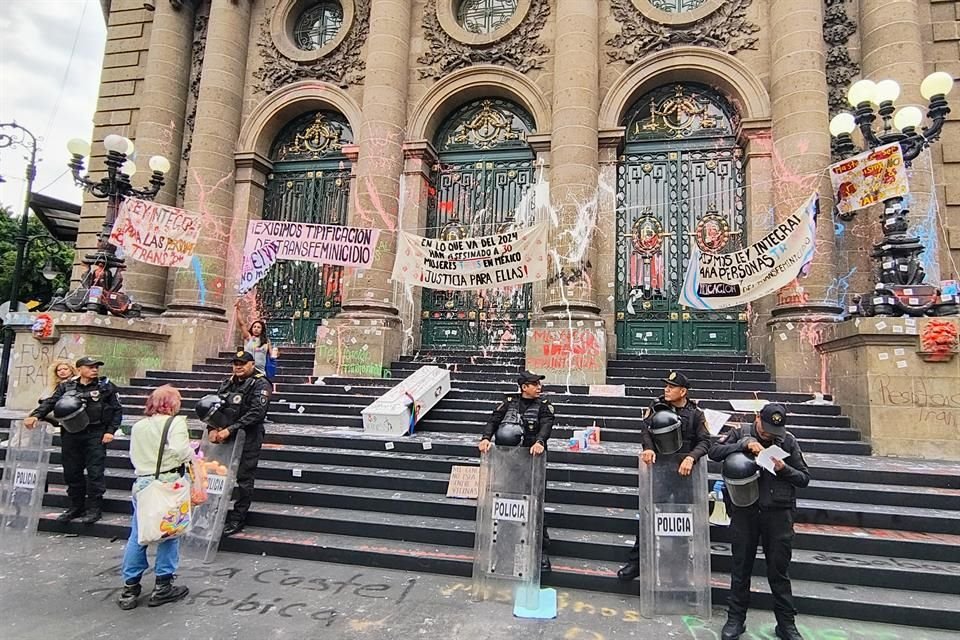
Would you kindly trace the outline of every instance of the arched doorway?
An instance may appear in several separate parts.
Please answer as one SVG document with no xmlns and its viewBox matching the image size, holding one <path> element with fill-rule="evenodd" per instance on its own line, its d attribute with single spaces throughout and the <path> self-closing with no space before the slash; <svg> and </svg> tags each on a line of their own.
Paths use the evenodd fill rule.
<svg viewBox="0 0 960 640">
<path fill-rule="evenodd" d="M 343 145 L 353 144 L 353 134 L 343 115 L 329 111 L 315 111 L 301 116 L 289 123 L 278 135 L 271 148 L 272 172 L 268 175 L 262 219 L 340 225 L 346 222 L 350 183 L 349 161 L 343 154 Z M 295 261 L 279 261 L 258 285 L 257 294 L 272 342 L 276 344 L 309 344 L 315 342 L 316 328 L 323 318 L 331 317 L 340 310 L 342 267 Z"/>
<path fill-rule="evenodd" d="M 736 142 L 738 115 L 722 95 L 705 85 L 686 83 L 665 85 L 640 98 L 628 112 L 623 123 L 626 128 L 625 147 L 618 166 L 617 232 L 618 238 L 616 307 L 618 350 L 624 353 L 705 351 L 739 353 L 745 351 L 746 318 L 742 307 L 717 312 L 695 311 L 678 305 L 678 298 L 690 256 L 691 241 L 697 242 L 703 252 L 725 253 L 742 247 L 746 206 L 743 179 L 742 152 Z"/>
<path fill-rule="evenodd" d="M 533 118 L 523 108 L 508 100 L 489 98 L 467 103 L 452 113 L 439 128 L 434 140 L 440 159 L 433 171 L 426 235 L 448 239 L 495 234 L 517 224 L 518 208 L 526 190 L 533 185 L 535 170 L 534 155 L 527 142 L 527 137 L 534 129 Z M 468 348 L 521 349 L 524 343 L 532 297 L 530 285 L 476 292 L 423 289 L 422 302 L 422 347 L 427 348 Z"/>
</svg>

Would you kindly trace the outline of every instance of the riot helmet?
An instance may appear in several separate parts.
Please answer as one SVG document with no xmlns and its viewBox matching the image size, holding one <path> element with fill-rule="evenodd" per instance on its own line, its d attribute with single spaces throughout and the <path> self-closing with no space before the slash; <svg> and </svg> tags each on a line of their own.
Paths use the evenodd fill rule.
<svg viewBox="0 0 960 640">
<path fill-rule="evenodd" d="M 660 410 L 653 414 L 649 421 L 649 427 L 655 447 L 660 454 L 673 454 L 682 447 L 682 433 L 680 417 L 672 411 Z"/>
<path fill-rule="evenodd" d="M 523 429 L 520 424 L 512 423 L 503 423 L 497 430 L 494 437 L 495 444 L 501 446 L 517 446 L 521 444 L 523 436 Z"/>
<path fill-rule="evenodd" d="M 76 395 L 70 394 L 61 397 L 55 404 L 53 410 L 54 417 L 63 427 L 68 433 L 77 433 L 84 430 L 90 424 L 90 419 L 86 411 L 86 404 L 81 398 Z"/>
<path fill-rule="evenodd" d="M 726 486 L 726 490 L 733 504 L 739 507 L 748 507 L 756 503 L 759 498 L 759 484 L 760 468 L 752 458 L 741 452 L 736 452 L 729 455 L 724 459 L 722 467 L 722 476 Z"/>
<path fill-rule="evenodd" d="M 228 427 L 231 422 L 225 412 L 225 402 L 219 395 L 213 394 L 209 394 L 199 399 L 195 406 L 195 411 L 199 419 L 209 426 L 214 428 L 221 429 Z"/>
</svg>

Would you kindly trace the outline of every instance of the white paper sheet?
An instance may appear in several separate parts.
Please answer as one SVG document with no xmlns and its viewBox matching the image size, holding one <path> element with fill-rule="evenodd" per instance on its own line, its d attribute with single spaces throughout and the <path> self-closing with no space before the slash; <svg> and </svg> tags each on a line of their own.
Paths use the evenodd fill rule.
<svg viewBox="0 0 960 640">
<path fill-rule="evenodd" d="M 771 473 L 775 474 L 773 458 L 783 460 L 788 457 L 787 453 L 778 446 L 774 445 L 764 449 L 756 458 L 756 463 Z"/>
</svg>

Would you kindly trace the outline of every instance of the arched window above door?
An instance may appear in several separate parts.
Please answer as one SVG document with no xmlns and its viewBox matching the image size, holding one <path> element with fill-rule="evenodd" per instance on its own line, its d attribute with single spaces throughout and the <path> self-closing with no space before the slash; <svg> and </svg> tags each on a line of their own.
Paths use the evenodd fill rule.
<svg viewBox="0 0 960 640">
<path fill-rule="evenodd" d="M 343 145 L 353 144 L 353 134 L 348 122 L 340 113 L 329 111 L 317 111 L 302 115 L 285 126 L 274 142 L 271 153 L 271 159 L 276 162 L 291 161 L 309 161 L 340 158 L 343 154 Z"/>
<path fill-rule="evenodd" d="M 664 85 L 639 99 L 627 114 L 625 121 L 627 142 L 650 140 L 725 137 L 734 135 L 740 123 L 736 112 L 719 93 L 707 86 L 693 83 Z"/>
<path fill-rule="evenodd" d="M 534 123 L 532 118 L 524 109 L 510 101 L 494 98 L 486 98 L 463 105 L 449 116 L 439 130 L 435 140 L 435 144 L 439 152 L 470 151 L 484 151 L 498 149 L 527 149 L 527 136 L 534 131 Z"/>
</svg>

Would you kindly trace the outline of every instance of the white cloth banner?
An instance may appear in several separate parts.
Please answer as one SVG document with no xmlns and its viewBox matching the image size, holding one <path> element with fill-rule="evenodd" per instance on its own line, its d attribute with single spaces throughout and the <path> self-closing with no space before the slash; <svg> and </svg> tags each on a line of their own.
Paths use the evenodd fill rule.
<svg viewBox="0 0 960 640">
<path fill-rule="evenodd" d="M 802 206 L 760 240 L 738 251 L 724 254 L 704 254 L 694 244 L 679 301 L 681 305 L 694 309 L 711 310 L 731 307 L 752 301 L 774 292 L 790 283 L 812 259 L 814 255 L 818 194 L 814 193 Z"/>
<path fill-rule="evenodd" d="M 547 243 L 548 229 L 545 222 L 526 229 L 493 235 L 446 241 L 422 237 L 402 231 L 398 234 L 397 256 L 392 273 L 393 280 L 432 289 L 449 290 L 476 290 L 502 288 L 547 279 Z"/>
</svg>

